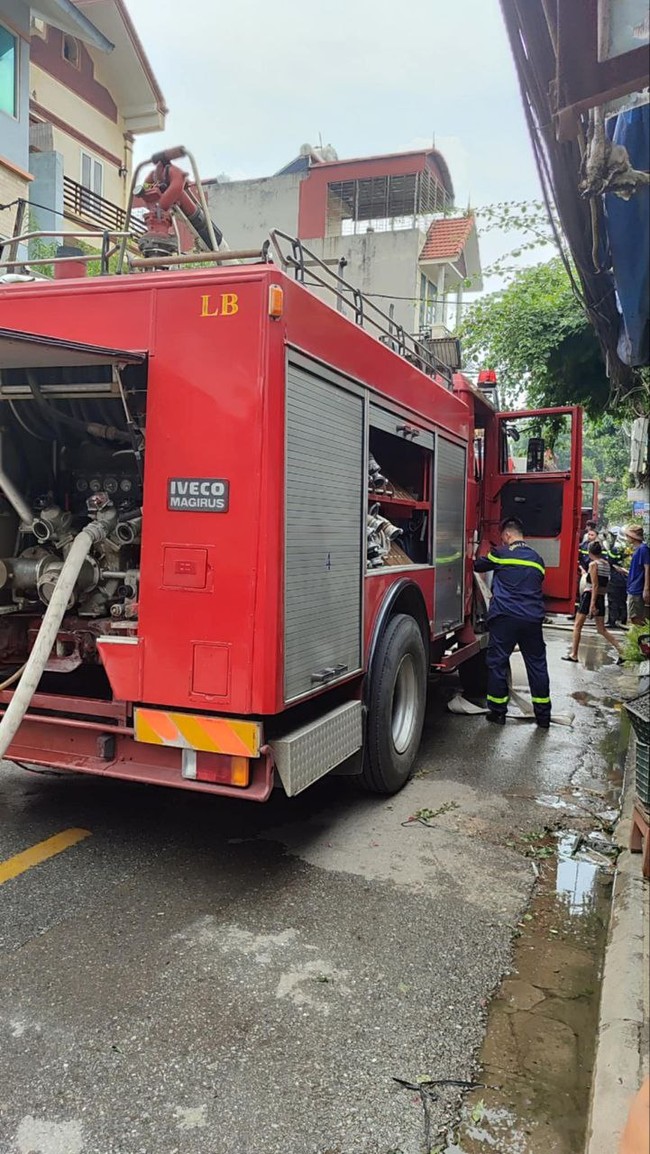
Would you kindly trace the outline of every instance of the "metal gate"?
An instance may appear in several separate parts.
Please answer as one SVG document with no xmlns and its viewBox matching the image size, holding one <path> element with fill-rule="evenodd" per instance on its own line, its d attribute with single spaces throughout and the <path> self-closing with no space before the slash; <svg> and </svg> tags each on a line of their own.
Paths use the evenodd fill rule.
<svg viewBox="0 0 650 1154">
<path fill-rule="evenodd" d="M 293 700 L 362 668 L 362 568 L 365 533 L 363 502 L 364 423 L 363 398 L 290 363 L 287 370 L 286 403 L 285 513 L 285 644 L 284 661 L 285 701 Z"/>
</svg>

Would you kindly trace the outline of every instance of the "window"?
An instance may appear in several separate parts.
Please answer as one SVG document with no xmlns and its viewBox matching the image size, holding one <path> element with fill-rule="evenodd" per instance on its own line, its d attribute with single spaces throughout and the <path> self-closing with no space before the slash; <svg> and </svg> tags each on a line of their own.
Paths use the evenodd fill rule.
<svg viewBox="0 0 650 1154">
<path fill-rule="evenodd" d="M 582 480 L 582 512 L 588 512 L 592 515 L 597 515 L 597 504 L 595 498 L 595 481 L 591 480 Z"/>
<path fill-rule="evenodd" d="M 415 227 L 416 221 L 451 207 L 451 198 L 429 169 L 414 173 L 378 176 L 332 182 L 328 182 L 328 208 L 327 235 L 349 235 L 366 232 L 369 224 L 376 232 Z"/>
<path fill-rule="evenodd" d="M 572 417 L 568 414 L 515 417 L 501 422 L 501 473 L 512 473 L 569 472 L 571 467 L 572 437 Z"/>
<path fill-rule="evenodd" d="M 423 274 L 421 274 L 420 281 L 420 300 L 419 325 L 420 333 L 430 329 L 434 322 L 435 316 L 435 309 L 437 293 L 437 287 Z"/>
<path fill-rule="evenodd" d="M 12 117 L 16 118 L 18 114 L 18 39 L 0 24 L 0 111 Z"/>
<path fill-rule="evenodd" d="M 92 214 L 101 210 L 97 199 L 103 197 L 103 164 L 98 160 L 82 150 L 81 155 L 81 182 L 82 188 L 81 207 L 83 212 Z"/>
<path fill-rule="evenodd" d="M 79 67 L 80 51 L 78 41 L 73 37 L 69 35 L 64 35 L 62 50 L 63 56 L 69 63 L 75 67 Z"/>
</svg>

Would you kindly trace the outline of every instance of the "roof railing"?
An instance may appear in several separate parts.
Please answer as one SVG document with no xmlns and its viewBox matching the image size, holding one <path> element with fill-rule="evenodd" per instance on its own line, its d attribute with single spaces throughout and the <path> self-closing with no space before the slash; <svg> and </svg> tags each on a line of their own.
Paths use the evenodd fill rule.
<svg viewBox="0 0 650 1154">
<path fill-rule="evenodd" d="M 272 247 L 283 270 L 292 269 L 295 280 L 307 287 L 320 287 L 336 296 L 338 310 L 343 312 L 346 307 L 352 310 L 355 323 L 363 328 L 370 326 L 379 333 L 379 341 L 430 376 L 440 376 L 448 389 L 453 388 L 452 371 L 430 348 L 410 335 L 387 314 L 357 288 L 331 269 L 328 264 L 306 247 L 300 239 L 275 228 L 270 235 Z M 281 240 L 291 247 L 289 253 L 282 247 Z"/>
<path fill-rule="evenodd" d="M 57 265 L 68 262 L 75 263 L 85 263 L 99 261 L 101 273 L 105 276 L 109 271 L 109 259 L 118 253 L 122 240 L 134 239 L 132 233 L 127 231 L 91 230 L 81 229 L 73 232 L 66 228 L 57 230 L 43 230 L 31 231 L 9 237 L 0 244 L 0 270 L 24 269 L 29 273 L 32 267 Z M 87 253 L 81 252 L 71 256 L 57 256 L 55 252 L 51 255 L 39 257 L 19 257 L 18 252 L 19 245 L 35 240 L 57 240 L 62 245 L 75 240 L 86 242 L 94 238 L 102 241 L 99 251 Z M 3 260 L 5 247 L 9 249 L 10 257 Z"/>
<path fill-rule="evenodd" d="M 453 386 L 452 370 L 427 344 L 410 335 L 377 305 L 304 245 L 300 239 L 276 229 L 271 231 L 270 238 L 258 249 L 234 252 L 226 249 L 207 253 L 190 253 L 150 258 L 131 258 L 129 264 L 134 269 L 164 269 L 166 265 L 172 266 L 257 260 L 266 263 L 269 259 L 269 243 L 284 271 L 291 269 L 297 282 L 309 288 L 319 287 L 335 296 L 339 312 L 344 313 L 346 308 L 352 311 L 354 322 L 361 328 L 374 330 L 380 342 L 429 376 L 439 378 L 450 391 Z M 26 232 L 10 238 L 12 259 L 0 260 L 0 270 L 22 269 L 30 273 L 32 268 L 55 264 L 100 262 L 101 275 L 109 274 L 109 259 L 117 253 L 118 263 L 123 259 L 126 243 L 133 235 L 125 231 L 83 231 L 78 233 L 61 230 Z M 65 240 L 101 238 L 101 251 L 97 253 L 81 253 L 71 256 L 52 256 L 22 259 L 17 256 L 18 245 L 36 239 L 57 239 Z M 291 248 L 287 253 L 280 242 L 284 242 Z M 346 262 L 341 260 L 336 263 L 341 270 Z"/>
</svg>

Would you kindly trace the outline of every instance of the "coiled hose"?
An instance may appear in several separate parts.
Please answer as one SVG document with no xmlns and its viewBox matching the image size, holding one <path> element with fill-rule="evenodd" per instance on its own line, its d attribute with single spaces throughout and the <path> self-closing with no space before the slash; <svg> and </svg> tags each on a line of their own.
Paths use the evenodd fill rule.
<svg viewBox="0 0 650 1154">
<path fill-rule="evenodd" d="M 47 663 L 80 572 L 92 545 L 104 539 L 107 534 L 105 526 L 99 522 L 91 522 L 75 537 L 61 570 L 34 644 L 18 685 L 0 723 L 0 759 L 4 756 L 21 724 Z"/>
</svg>

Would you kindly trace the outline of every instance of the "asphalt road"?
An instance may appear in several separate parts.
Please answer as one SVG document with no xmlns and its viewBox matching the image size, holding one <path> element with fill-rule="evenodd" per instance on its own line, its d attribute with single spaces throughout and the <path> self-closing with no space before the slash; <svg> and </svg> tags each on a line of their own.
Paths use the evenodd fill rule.
<svg viewBox="0 0 650 1154">
<path fill-rule="evenodd" d="M 562 712 L 576 712 L 575 726 L 544 731 L 515 720 L 497 732 L 480 717 L 453 717 L 433 695 L 417 775 L 401 794 L 390 800 L 356 796 L 344 779 L 328 779 L 292 802 L 278 794 L 264 807 L 82 777 L 37 775 L 3 763 L 0 785 L 0 1154 L 420 1154 L 424 1146 L 421 1097 L 393 1079 L 470 1079 L 484 1028 L 485 1006 L 509 964 L 514 930 L 532 891 L 534 869 L 517 847 L 517 835 L 543 826 L 546 810 L 536 799 L 575 784 L 602 789 L 605 759 L 599 745 L 607 724 L 605 700 L 621 673 L 612 667 L 594 673 L 560 662 L 568 637 L 549 634 L 554 702 Z M 47 839 L 70 830 L 89 831 L 62 852 L 2 882 L 1 864 Z M 450 1087 L 432 1107 L 432 1133 L 453 1110 L 458 1091 Z M 423 808 L 434 812 L 431 829 L 407 819 Z M 604 656 L 590 641 L 592 666 Z"/>
</svg>

